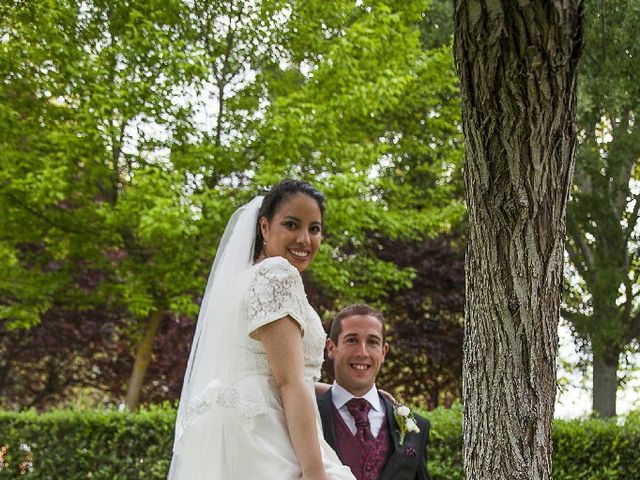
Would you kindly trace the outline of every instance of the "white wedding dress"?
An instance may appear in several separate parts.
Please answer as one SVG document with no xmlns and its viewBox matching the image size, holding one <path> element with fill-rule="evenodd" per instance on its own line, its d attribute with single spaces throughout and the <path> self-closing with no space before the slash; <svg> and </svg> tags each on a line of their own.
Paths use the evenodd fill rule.
<svg viewBox="0 0 640 480">
<path fill-rule="evenodd" d="M 186 409 L 177 427 L 176 455 L 181 456 L 182 436 L 188 437 L 188 459 L 178 460 L 170 478 L 189 480 L 289 480 L 301 478 L 301 470 L 290 440 L 281 401 L 261 342 L 251 338 L 251 332 L 264 325 L 288 315 L 298 322 L 303 332 L 303 344 L 305 364 L 304 378 L 314 399 L 314 382 L 319 379 L 326 336 L 319 317 L 308 303 L 299 272 L 283 257 L 270 257 L 250 268 L 240 318 L 247 340 L 241 348 L 239 366 L 232 384 L 211 383 Z M 324 439 L 316 406 L 316 424 L 325 468 L 330 480 L 356 480 L 349 468 L 341 464 L 336 454 Z M 212 452 L 210 440 L 214 428 L 221 447 Z"/>
</svg>

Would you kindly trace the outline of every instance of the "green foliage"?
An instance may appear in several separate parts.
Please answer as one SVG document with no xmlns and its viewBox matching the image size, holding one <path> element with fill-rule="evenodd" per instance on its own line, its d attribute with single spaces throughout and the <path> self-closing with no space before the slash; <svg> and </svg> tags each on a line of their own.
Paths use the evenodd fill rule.
<svg viewBox="0 0 640 480">
<path fill-rule="evenodd" d="M 432 479 L 463 480 L 464 476 L 462 465 L 463 460 L 462 451 L 462 405 L 456 401 L 451 409 L 439 408 L 432 411 L 418 411 L 421 415 L 429 419 L 431 426 L 429 441 L 427 462 L 429 473 Z"/>
<path fill-rule="evenodd" d="M 620 425 L 623 421 L 594 419 L 592 420 L 556 421 L 554 425 L 553 439 L 554 443 L 554 478 L 558 480 L 574 480 L 579 479 L 600 480 L 629 479 L 636 478 L 640 469 L 640 459 L 637 446 L 640 442 L 640 416 L 635 411 Z"/>
<path fill-rule="evenodd" d="M 112 1 L 98 2 L 23 2 L 6 6 L 2 27 L 1 97 L 0 172 L 2 220 L 1 259 L 9 277 L 0 284 L 0 316 L 14 327 L 30 327 L 54 303 L 65 304 L 105 302 L 128 310 L 135 322 L 157 309 L 194 314 L 187 304 L 202 288 L 216 243 L 228 214 L 256 191 L 289 175 L 320 182 L 329 200 L 327 252 L 317 264 L 318 279 L 348 298 L 361 298 L 373 278 L 380 291 L 410 282 L 412 271 L 402 272 L 372 255 L 368 232 L 378 231 L 393 238 L 439 234 L 460 218 L 463 210 L 459 189 L 451 179 L 461 166 L 461 138 L 457 84 L 449 45 L 429 49 L 420 42 L 424 2 L 378 2 L 354 7 L 353 2 L 336 1 L 325 4 L 265 2 L 260 7 L 232 2 L 161 3 L 150 0 L 133 4 Z M 96 296 L 75 296 L 79 265 L 104 272 Z M 338 260 L 344 275 L 331 275 L 329 263 Z M 216 114 L 203 123 L 201 114 L 215 106 Z M 345 246 L 360 251 L 359 255 L 337 252 Z M 223 19 L 238 18 L 231 27 Z M 30 259 L 21 258 L 33 246 Z"/>
<path fill-rule="evenodd" d="M 450 45 L 423 36 L 425 1 L 376 1 L 358 5 L 346 0 L 322 2 L 212 2 L 201 0 L 182 2 L 94 0 L 81 3 L 67 0 L 10 2 L 2 7 L 0 18 L 0 212 L 0 319 L 9 329 L 30 328 L 55 307 L 85 311 L 98 305 L 125 317 L 123 336 L 135 342 L 153 314 L 195 317 L 218 240 L 231 212 L 258 192 L 288 175 L 317 182 L 328 198 L 326 243 L 311 272 L 326 290 L 346 302 L 382 294 L 409 283 L 415 272 L 378 259 L 376 235 L 415 238 L 439 235 L 462 217 L 460 174 L 462 145 L 458 91 Z"/>
<path fill-rule="evenodd" d="M 618 357 L 640 333 L 640 313 L 636 300 L 638 281 L 638 199 L 637 184 L 640 172 L 637 167 L 640 156 L 640 130 L 636 120 L 640 105 L 640 90 L 636 79 L 639 72 L 637 58 L 640 52 L 634 35 L 640 16 L 640 7 L 637 2 L 615 1 L 605 2 L 585 1 L 587 15 L 585 25 L 586 45 L 582 61 L 578 97 L 578 144 L 575 175 L 567 217 L 568 231 L 567 251 L 576 273 L 568 283 L 569 288 L 565 300 L 567 307 L 565 314 L 582 338 L 588 338 L 595 354 L 610 356 L 608 363 L 617 362 Z"/>
<path fill-rule="evenodd" d="M 63 478 L 72 480 L 83 478 L 129 480 L 134 478 L 145 479 L 165 479 L 170 462 L 175 411 L 165 406 L 144 410 L 137 414 L 86 410 L 81 412 L 57 411 L 39 415 L 34 412 L 12 413 L 0 411 L 0 479 L 22 476 L 29 479 Z M 636 446 L 640 443 L 640 413 L 634 412 L 623 421 L 585 420 L 555 420 L 553 436 L 554 446 L 553 477 L 560 480 L 615 480 L 636 478 L 640 467 L 640 454 Z M 428 451 L 428 467 L 432 480 L 463 480 L 462 461 L 462 407 L 456 403 L 450 410 L 440 408 L 429 412 L 417 411 L 431 421 L 430 441 Z"/>
<path fill-rule="evenodd" d="M 175 51 L 174 41 L 180 30 L 182 12 L 175 2 L 168 5 L 150 1 L 133 5 L 116 2 L 84 2 L 81 9 L 76 2 L 19 2 L 8 6 L 2 27 L 0 75 L 4 80 L 0 87 L 3 104 L 3 127 L 0 142 L 2 232 L 1 243 L 9 261 L 3 264 L 10 280 L 0 285 L 3 307 L 0 318 L 8 320 L 11 327 L 29 327 L 53 304 L 88 305 L 104 302 L 129 308 L 134 317 L 145 316 L 150 310 L 160 308 L 173 289 L 184 290 L 184 282 L 174 283 L 166 293 L 148 278 L 165 280 L 164 272 L 184 271 L 189 285 L 189 270 L 181 264 L 188 253 L 179 250 L 177 255 L 156 254 L 164 242 L 187 246 L 196 231 L 185 225 L 192 219 L 180 198 L 179 182 L 170 177 L 170 165 L 160 160 L 161 148 L 171 145 L 149 135 L 143 124 L 175 125 L 181 122 L 181 109 L 171 100 L 175 87 L 188 73 Z M 77 294 L 82 270 L 100 270 L 111 282 L 102 283 L 94 296 Z M 113 261 L 114 253 L 124 252 L 127 261 Z"/>
<path fill-rule="evenodd" d="M 378 1 L 354 7 L 351 2 L 332 2 L 330 13 L 309 2 L 299 2 L 292 24 L 300 34 L 292 36 L 291 56 L 304 64 L 297 74 L 299 86 L 276 97 L 252 147 L 257 182 L 268 184 L 286 175 L 300 175 L 313 180 L 318 178 L 328 199 L 327 220 L 327 241 L 332 248 L 313 265 L 314 274 L 322 281 L 333 279 L 328 285 L 347 303 L 393 289 L 410 281 L 413 271 L 396 272 L 392 264 L 380 260 L 374 253 L 380 246 L 370 238 L 373 231 L 391 238 L 415 238 L 435 235 L 447 230 L 463 216 L 459 178 L 462 156 L 459 101 L 450 45 L 429 49 L 421 41 L 420 22 L 426 8 L 423 1 L 391 2 Z M 343 275 L 333 274 L 337 267 Z"/>
</svg>

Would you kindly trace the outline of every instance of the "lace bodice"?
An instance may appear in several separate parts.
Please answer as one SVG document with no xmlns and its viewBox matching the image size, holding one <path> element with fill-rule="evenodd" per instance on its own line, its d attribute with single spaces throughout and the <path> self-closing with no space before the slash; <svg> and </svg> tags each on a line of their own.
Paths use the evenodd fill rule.
<svg viewBox="0 0 640 480">
<path fill-rule="evenodd" d="M 247 324 L 247 332 L 249 336 L 247 365 L 257 373 L 270 374 L 265 350 L 261 342 L 252 338 L 252 333 L 262 326 L 288 315 L 298 323 L 303 333 L 303 345 L 305 364 L 305 380 L 318 380 L 323 359 L 323 354 L 326 336 L 319 317 L 308 302 L 299 272 L 283 257 L 270 257 L 255 265 L 246 298 Z"/>
<path fill-rule="evenodd" d="M 245 297 L 242 317 L 236 320 L 245 323 L 247 335 L 241 358 L 237 366 L 237 379 L 231 384 L 226 384 L 216 379 L 209 383 L 203 391 L 193 399 L 185 410 L 182 419 L 176 425 L 176 443 L 180 440 L 184 433 L 202 415 L 208 412 L 214 405 L 237 412 L 242 418 L 251 419 L 268 411 L 268 395 L 263 389 L 261 381 L 254 382 L 255 375 L 271 376 L 271 372 L 263 345 L 259 340 L 251 338 L 251 334 L 260 327 L 288 315 L 298 323 L 303 333 L 302 337 L 305 366 L 305 381 L 318 381 L 320 374 L 326 336 L 319 317 L 308 303 L 301 278 L 298 271 L 283 257 L 271 257 L 253 266 Z"/>
</svg>

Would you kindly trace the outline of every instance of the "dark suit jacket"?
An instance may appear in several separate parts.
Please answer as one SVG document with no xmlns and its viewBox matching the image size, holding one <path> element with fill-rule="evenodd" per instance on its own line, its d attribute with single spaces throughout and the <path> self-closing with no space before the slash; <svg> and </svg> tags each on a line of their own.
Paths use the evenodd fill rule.
<svg viewBox="0 0 640 480">
<path fill-rule="evenodd" d="M 429 422 L 425 418 L 415 415 L 420 431 L 419 433 L 407 433 L 401 446 L 399 443 L 398 427 L 393 414 L 393 404 L 386 397 L 379 395 L 385 404 L 387 425 L 391 442 L 391 448 L 389 458 L 378 480 L 429 480 L 426 464 L 426 450 L 430 426 Z M 336 448 L 336 443 L 331 393 L 331 389 L 324 394 L 317 397 L 317 401 L 321 418 L 325 439 L 342 460 L 340 453 Z"/>
</svg>

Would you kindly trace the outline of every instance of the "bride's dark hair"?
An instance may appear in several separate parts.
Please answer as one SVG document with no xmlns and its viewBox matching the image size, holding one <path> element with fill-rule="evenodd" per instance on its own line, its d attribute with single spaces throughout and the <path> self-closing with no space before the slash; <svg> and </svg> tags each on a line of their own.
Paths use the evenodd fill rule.
<svg viewBox="0 0 640 480">
<path fill-rule="evenodd" d="M 269 191 L 264 197 L 257 219 L 255 244 L 254 245 L 254 260 L 258 258 L 262 250 L 264 239 L 261 232 L 260 223 L 260 218 L 265 217 L 269 223 L 281 205 L 290 198 L 296 194 L 301 193 L 307 195 L 316 201 L 323 217 L 325 208 L 325 202 L 324 195 L 309 183 L 301 180 L 286 179 L 271 187 Z"/>
</svg>

